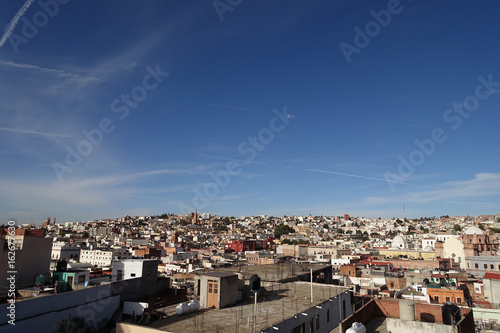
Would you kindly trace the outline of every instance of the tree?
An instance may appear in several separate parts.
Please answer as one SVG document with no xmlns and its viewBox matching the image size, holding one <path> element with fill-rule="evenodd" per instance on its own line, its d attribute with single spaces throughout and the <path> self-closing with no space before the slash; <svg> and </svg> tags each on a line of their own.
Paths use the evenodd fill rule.
<svg viewBox="0 0 500 333">
<path fill-rule="evenodd" d="M 338 230 L 337 228 L 337 233 L 340 234 L 344 234 L 344 230 L 339 228 Z"/>
<path fill-rule="evenodd" d="M 460 225 L 459 224 L 455 224 L 453 227 L 453 230 L 457 231 L 461 231 L 462 229 Z"/>
<path fill-rule="evenodd" d="M 107 324 L 105 320 L 100 321 L 97 325 L 97 327 L 90 321 L 85 320 L 85 318 L 77 316 L 71 316 L 71 314 L 68 318 L 62 319 L 58 322 L 56 326 L 55 333 L 105 333 L 110 331 L 107 327 L 106 328 Z"/>
<path fill-rule="evenodd" d="M 281 224 L 277 226 L 276 227 L 274 232 L 275 238 L 279 239 L 282 236 L 280 235 L 286 234 L 295 233 L 295 230 L 291 227 L 287 225 Z"/>
</svg>

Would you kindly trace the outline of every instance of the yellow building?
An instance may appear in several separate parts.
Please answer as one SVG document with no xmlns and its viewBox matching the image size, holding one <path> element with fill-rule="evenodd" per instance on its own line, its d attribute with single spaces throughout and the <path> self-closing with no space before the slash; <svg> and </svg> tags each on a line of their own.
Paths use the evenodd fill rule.
<svg viewBox="0 0 500 333">
<path fill-rule="evenodd" d="M 407 258 L 414 259 L 422 258 L 425 259 L 436 259 L 435 252 L 433 251 L 409 250 L 407 249 L 379 249 L 379 254 L 380 256 L 384 256 L 387 258 L 397 258 L 401 256 L 407 256 Z"/>
</svg>

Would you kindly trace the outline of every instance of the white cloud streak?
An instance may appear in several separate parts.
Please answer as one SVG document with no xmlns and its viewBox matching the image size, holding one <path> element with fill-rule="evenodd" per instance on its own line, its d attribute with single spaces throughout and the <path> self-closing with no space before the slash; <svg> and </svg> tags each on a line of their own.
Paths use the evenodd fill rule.
<svg viewBox="0 0 500 333">
<path fill-rule="evenodd" d="M 364 176 L 360 175 L 343 173 L 330 171 L 314 169 L 306 169 L 306 171 L 315 172 L 325 173 L 338 175 L 351 177 L 365 179 L 381 181 L 388 183 L 394 183 L 406 185 L 411 186 L 423 187 L 427 188 L 438 189 L 440 188 L 430 186 L 415 184 L 408 183 L 404 182 L 400 182 L 392 180 L 374 177 Z"/>
<path fill-rule="evenodd" d="M 7 67 L 15 68 L 20 69 L 26 69 L 33 70 L 46 73 L 53 74 L 60 77 L 70 77 L 74 78 L 79 77 L 79 75 L 57 69 L 43 67 L 35 65 L 22 63 L 17 63 L 10 61 L 6 61 L 0 60 L 0 65 Z"/>
<path fill-rule="evenodd" d="M 19 10 L 13 18 L 4 33 L 0 40 L 0 47 L 2 47 L 10 36 L 21 18 L 24 14 L 29 8 L 34 1 L 35 0 L 27 0 L 24 4 Z"/>
<path fill-rule="evenodd" d="M 56 133 L 41 132 L 32 130 L 25 129 L 9 128 L 0 127 L 0 131 L 11 132 L 21 134 L 27 134 L 44 136 L 55 137 L 60 137 L 69 138 L 70 136 L 68 135 Z"/>
</svg>

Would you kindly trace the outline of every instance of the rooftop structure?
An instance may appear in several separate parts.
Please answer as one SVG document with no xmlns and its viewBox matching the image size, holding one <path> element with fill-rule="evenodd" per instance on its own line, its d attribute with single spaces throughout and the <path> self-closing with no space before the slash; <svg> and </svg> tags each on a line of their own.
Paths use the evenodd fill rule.
<svg viewBox="0 0 500 333">
<path fill-rule="evenodd" d="M 257 297 L 257 320 L 255 324 L 257 332 L 291 332 L 298 327 L 303 327 L 305 333 L 312 325 L 315 332 L 329 332 L 337 326 L 340 318 L 344 319 L 351 314 L 351 307 L 350 294 L 346 288 L 329 285 L 319 284 L 313 284 L 313 299 L 311 303 L 311 284 L 304 282 L 293 282 L 295 283 L 277 284 L 274 289 L 263 290 Z M 242 333 L 253 332 L 254 303 L 251 298 L 235 306 L 222 309 L 206 309 L 180 316 L 175 314 L 175 307 L 168 307 L 164 309 L 168 317 L 152 324 L 148 327 L 171 332 L 238 332 Z M 117 324 L 117 333 L 126 332 L 132 333 L 140 330 L 134 330 L 134 325 Z M 339 312 L 339 299 L 341 308 Z"/>
</svg>

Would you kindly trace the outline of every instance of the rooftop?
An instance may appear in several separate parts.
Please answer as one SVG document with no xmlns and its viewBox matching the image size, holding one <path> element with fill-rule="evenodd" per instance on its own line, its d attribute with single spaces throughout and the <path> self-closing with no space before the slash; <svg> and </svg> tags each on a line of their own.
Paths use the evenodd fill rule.
<svg viewBox="0 0 500 333">
<path fill-rule="evenodd" d="M 336 301 L 334 297 L 348 289 L 348 288 L 322 284 L 313 284 L 313 303 L 310 299 L 310 283 L 302 282 L 293 282 L 295 283 L 276 284 L 271 287 L 267 287 L 267 291 L 260 293 L 258 297 L 257 312 L 257 332 L 266 329 L 295 315 L 299 315 L 306 310 L 329 300 Z M 202 309 L 198 311 L 180 316 L 175 314 L 175 306 L 170 306 L 159 310 L 165 312 L 168 317 L 149 325 L 152 327 L 171 332 L 237 332 L 244 333 L 253 331 L 253 322 L 254 300 L 250 299 L 239 303 L 232 307 L 221 309 Z"/>
<path fill-rule="evenodd" d="M 217 268 L 217 272 L 223 272 L 235 274 L 239 273 L 243 273 L 246 279 L 248 279 L 255 274 L 259 276 L 262 281 L 272 281 L 276 282 L 285 280 L 308 274 L 310 273 L 310 269 L 316 271 L 330 267 L 329 265 L 311 264 L 299 264 L 292 262 L 285 262 L 287 263 L 282 263 L 266 265 L 250 265 L 246 264 L 224 268 Z M 199 274 L 205 274 L 202 270 Z"/>
</svg>

